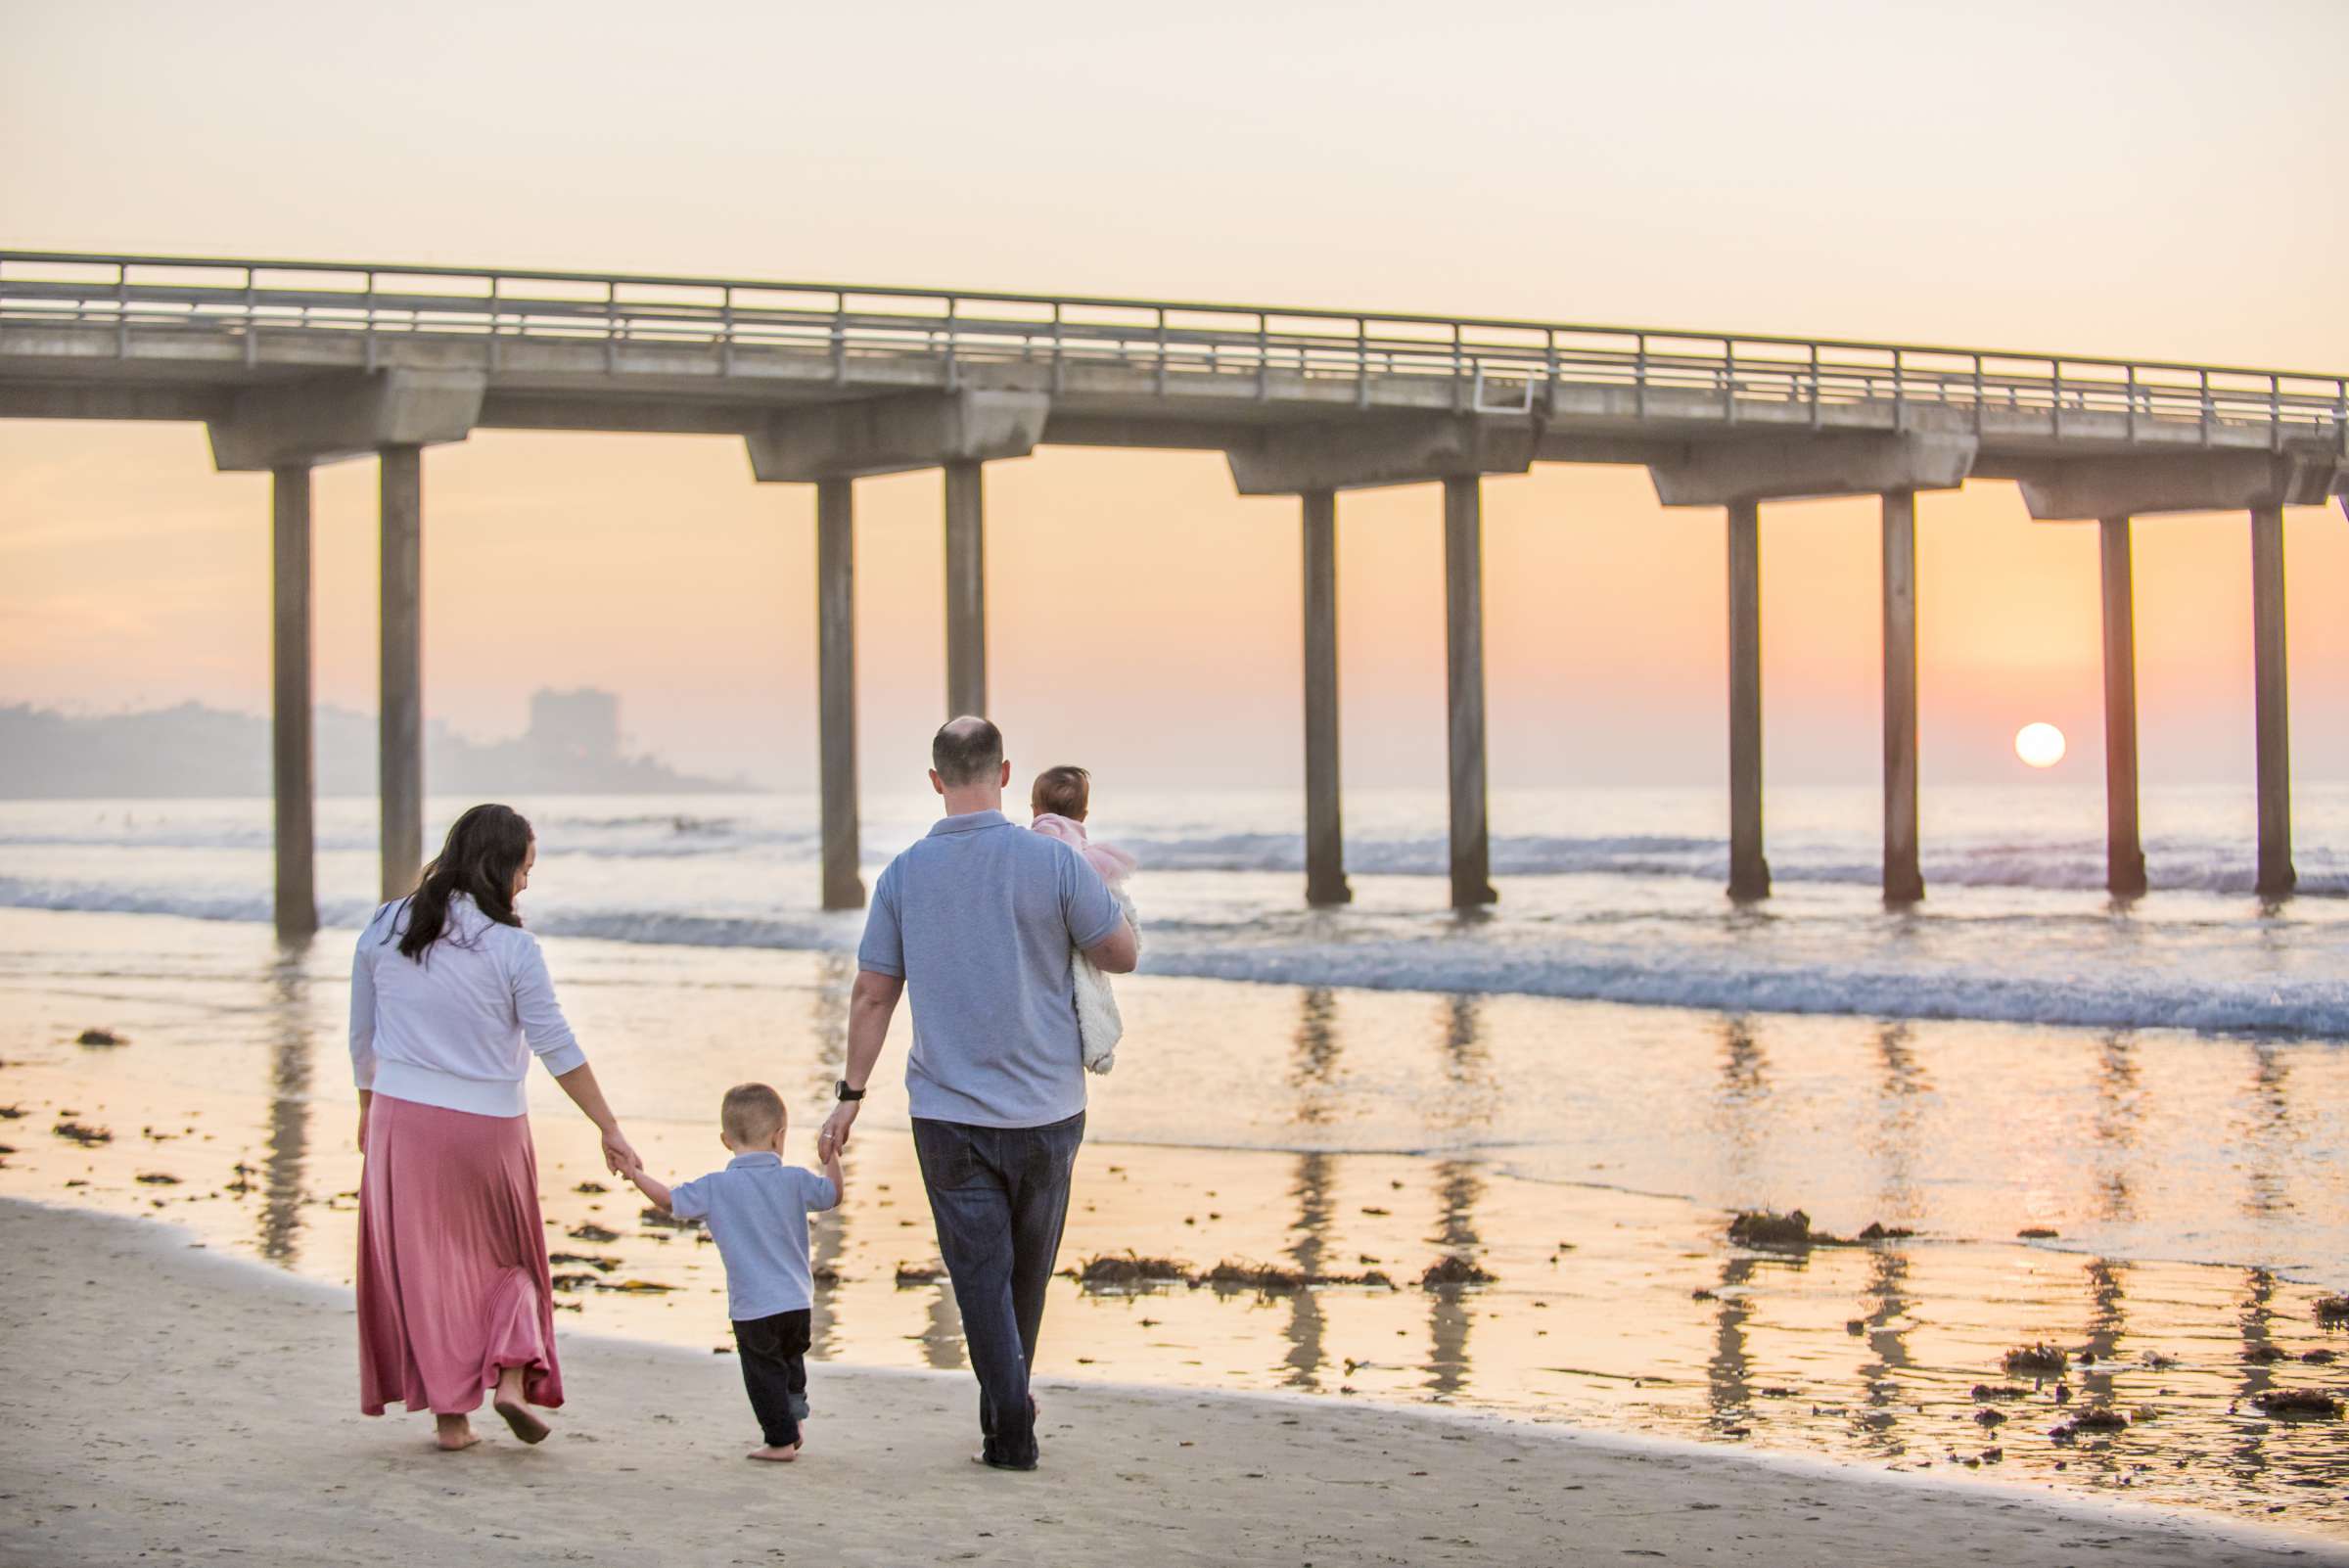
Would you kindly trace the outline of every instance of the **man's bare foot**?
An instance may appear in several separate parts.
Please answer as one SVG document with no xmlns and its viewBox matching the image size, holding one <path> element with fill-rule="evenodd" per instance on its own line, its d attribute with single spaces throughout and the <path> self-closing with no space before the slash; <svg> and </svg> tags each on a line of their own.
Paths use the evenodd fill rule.
<svg viewBox="0 0 2349 1568">
<path fill-rule="evenodd" d="M 802 1443 L 783 1447 L 763 1447 L 746 1453 L 748 1459 L 771 1462 L 793 1462 L 801 1453 Z"/>
<path fill-rule="evenodd" d="M 518 1399 L 510 1400 L 500 1396 L 493 1405 L 496 1413 L 503 1418 L 516 1438 L 528 1445 L 534 1445 L 544 1441 L 551 1429 L 529 1406 Z"/>
<path fill-rule="evenodd" d="M 437 1416 L 436 1444 L 442 1452 L 457 1452 L 474 1446 L 481 1440 L 472 1430 L 468 1418 L 462 1414 Z"/>
</svg>

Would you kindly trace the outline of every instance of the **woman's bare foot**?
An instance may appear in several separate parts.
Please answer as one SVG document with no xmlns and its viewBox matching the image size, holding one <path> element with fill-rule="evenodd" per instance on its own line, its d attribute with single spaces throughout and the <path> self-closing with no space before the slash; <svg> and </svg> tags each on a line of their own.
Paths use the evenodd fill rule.
<svg viewBox="0 0 2349 1568">
<path fill-rule="evenodd" d="M 437 1415 L 436 1445 L 443 1452 L 457 1452 L 475 1445 L 481 1440 L 472 1430 L 467 1416 L 460 1414 Z"/>
<path fill-rule="evenodd" d="M 522 1369 L 518 1367 L 501 1368 L 493 1402 L 494 1410 L 507 1424 L 515 1437 L 527 1445 L 534 1445 L 544 1441 L 551 1429 L 526 1403 Z"/>
<path fill-rule="evenodd" d="M 750 1459 L 772 1462 L 792 1462 L 800 1453 L 803 1444 L 794 1444 L 786 1447 L 763 1447 L 750 1452 L 745 1456 Z"/>
</svg>

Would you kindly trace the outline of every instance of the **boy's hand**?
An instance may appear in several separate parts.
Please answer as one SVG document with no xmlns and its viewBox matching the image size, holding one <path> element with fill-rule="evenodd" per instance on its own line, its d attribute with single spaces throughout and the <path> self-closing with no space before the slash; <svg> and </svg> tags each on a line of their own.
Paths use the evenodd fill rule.
<svg viewBox="0 0 2349 1568">
<path fill-rule="evenodd" d="M 829 1159 L 831 1155 L 824 1152 L 827 1148 L 836 1153 L 845 1149 L 850 1140 L 853 1123 L 860 1106 L 860 1101 L 842 1101 L 837 1105 L 819 1130 L 818 1139 L 819 1158 Z"/>
<path fill-rule="evenodd" d="M 818 1132 L 816 1143 L 816 1150 L 819 1163 L 829 1163 L 835 1158 L 837 1150 L 832 1130 L 828 1122 Z"/>
</svg>

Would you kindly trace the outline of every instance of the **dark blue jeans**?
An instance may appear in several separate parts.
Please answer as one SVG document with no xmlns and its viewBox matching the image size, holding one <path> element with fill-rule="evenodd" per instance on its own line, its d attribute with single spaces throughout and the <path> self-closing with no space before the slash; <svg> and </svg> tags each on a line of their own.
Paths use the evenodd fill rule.
<svg viewBox="0 0 2349 1568">
<path fill-rule="evenodd" d="M 984 1456 L 990 1465 L 1032 1469 L 1038 1455 L 1028 1387 L 1045 1302 L 1066 1217 L 1074 1160 L 1082 1136 L 1085 1116 L 1038 1128 L 997 1129 L 917 1118 L 912 1123 L 915 1146 L 934 1216 L 940 1246 L 961 1315 L 970 1362 L 980 1384 Z"/>
</svg>

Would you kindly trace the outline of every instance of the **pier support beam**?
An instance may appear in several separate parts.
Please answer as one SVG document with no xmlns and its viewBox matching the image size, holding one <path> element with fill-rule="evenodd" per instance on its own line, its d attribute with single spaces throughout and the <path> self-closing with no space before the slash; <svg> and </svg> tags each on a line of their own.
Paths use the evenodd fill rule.
<svg viewBox="0 0 2349 1568">
<path fill-rule="evenodd" d="M 1344 869 L 1341 801 L 1338 691 L 1335 515 L 1335 491 L 1315 488 L 1302 493 L 1307 900 L 1313 905 L 1343 904 L 1353 899 Z"/>
<path fill-rule="evenodd" d="M 983 464 L 976 460 L 960 460 L 944 465 L 944 555 L 946 716 L 986 715 L 988 706 Z"/>
<path fill-rule="evenodd" d="M 1887 903 L 1906 904 L 1923 899 L 1918 843 L 1918 761 L 1914 491 L 1900 488 L 1882 494 L 1883 719 L 1883 894 Z"/>
<path fill-rule="evenodd" d="M 1771 892 L 1770 872 L 1764 853 L 1762 786 L 1763 774 L 1762 685 L 1760 638 L 1758 501 L 1731 502 L 1727 508 L 1730 838 L 1729 897 L 1741 900 L 1763 899 Z"/>
<path fill-rule="evenodd" d="M 2258 820 L 2257 894 L 2268 900 L 2289 897 L 2296 884 L 2291 848 L 2285 582 L 2281 506 L 2263 506 L 2252 509 L 2251 525 Z"/>
<path fill-rule="evenodd" d="M 2137 710 L 2134 666 L 2134 607 L 2131 519 L 2124 515 L 2100 520 L 2104 734 L 2108 835 L 2108 890 L 2115 899 L 2135 899 L 2146 893 L 2147 882 L 2139 822 L 2139 774 Z"/>
<path fill-rule="evenodd" d="M 1444 480 L 1447 614 L 1451 879 L 1452 907 L 1462 909 L 1493 903 L 1498 896 L 1490 884 L 1490 852 L 1487 807 L 1486 725 L 1483 639 L 1481 546 L 1481 479 L 1474 475 Z"/>
<path fill-rule="evenodd" d="M 859 871 L 853 603 L 853 504 L 851 479 L 826 479 L 817 483 L 818 700 L 822 902 L 825 909 L 861 908 L 866 897 Z"/>
<path fill-rule="evenodd" d="M 315 776 L 313 723 L 311 469 L 307 463 L 278 465 L 272 472 L 272 759 L 275 865 L 274 911 L 276 932 L 282 943 L 300 943 L 318 930 L 314 868 Z"/>
<path fill-rule="evenodd" d="M 392 444 L 380 452 L 380 570 L 379 761 L 381 897 L 388 901 L 414 891 L 423 858 L 424 774 L 421 689 L 421 447 Z"/>
</svg>

